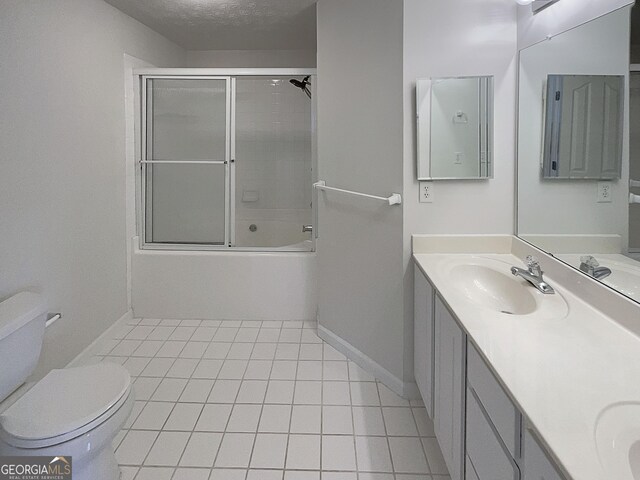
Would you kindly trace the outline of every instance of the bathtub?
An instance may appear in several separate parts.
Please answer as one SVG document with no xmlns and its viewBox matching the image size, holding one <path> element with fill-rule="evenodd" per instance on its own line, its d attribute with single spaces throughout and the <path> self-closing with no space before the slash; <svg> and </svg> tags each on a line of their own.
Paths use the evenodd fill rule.
<svg viewBox="0 0 640 480">
<path fill-rule="evenodd" d="M 132 306 L 135 317 L 190 319 L 277 320 L 315 320 L 317 304 L 316 293 L 316 254 L 310 251 L 312 244 L 309 240 L 268 252 L 234 251 L 185 251 L 141 250 L 137 238 L 133 240 L 131 273 L 132 283 Z"/>
</svg>

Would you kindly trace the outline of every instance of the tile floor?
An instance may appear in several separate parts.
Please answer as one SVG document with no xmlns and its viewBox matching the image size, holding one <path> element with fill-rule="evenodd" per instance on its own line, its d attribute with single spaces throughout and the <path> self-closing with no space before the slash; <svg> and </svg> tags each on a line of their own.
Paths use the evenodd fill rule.
<svg viewBox="0 0 640 480">
<path fill-rule="evenodd" d="M 96 359 L 124 364 L 133 377 L 137 401 L 128 422 L 115 440 L 116 454 L 126 480 L 450 480 L 422 402 L 403 400 L 317 336 L 314 322 L 222 321 L 134 319 L 119 328 L 111 339 L 100 345 Z"/>
</svg>

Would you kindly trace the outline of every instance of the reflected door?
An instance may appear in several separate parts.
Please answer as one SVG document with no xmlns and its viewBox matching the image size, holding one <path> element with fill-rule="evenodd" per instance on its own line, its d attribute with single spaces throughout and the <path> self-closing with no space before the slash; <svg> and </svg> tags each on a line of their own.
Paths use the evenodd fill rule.
<svg viewBox="0 0 640 480">
<path fill-rule="evenodd" d="M 210 77 L 206 78 L 147 78 L 143 126 L 146 140 L 143 155 L 143 177 L 145 181 L 144 233 L 145 243 L 180 244 L 227 245 L 229 241 L 228 220 L 231 107 L 230 77 Z"/>
</svg>

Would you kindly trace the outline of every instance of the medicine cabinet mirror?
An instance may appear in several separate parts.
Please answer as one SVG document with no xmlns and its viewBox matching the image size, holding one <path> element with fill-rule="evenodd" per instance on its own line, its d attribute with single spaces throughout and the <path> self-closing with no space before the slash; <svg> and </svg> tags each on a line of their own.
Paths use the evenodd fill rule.
<svg viewBox="0 0 640 480">
<path fill-rule="evenodd" d="M 640 11 L 628 5 L 520 51 L 518 96 L 517 227 L 518 236 L 620 293 L 640 303 Z"/>
<path fill-rule="evenodd" d="M 418 79 L 416 87 L 417 110 L 417 171 L 419 180 L 456 179 L 484 179 L 493 177 L 493 76 L 470 77 Z"/>
</svg>

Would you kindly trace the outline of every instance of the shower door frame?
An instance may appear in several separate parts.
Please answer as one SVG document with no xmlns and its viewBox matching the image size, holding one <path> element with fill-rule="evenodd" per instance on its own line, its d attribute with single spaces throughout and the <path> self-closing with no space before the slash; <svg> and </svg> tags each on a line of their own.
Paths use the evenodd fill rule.
<svg viewBox="0 0 640 480">
<path fill-rule="evenodd" d="M 138 139 L 141 143 L 137 149 L 136 169 L 137 181 L 136 223 L 139 239 L 139 247 L 144 250 L 187 251 L 230 251 L 261 252 L 286 251 L 303 253 L 307 250 L 292 249 L 286 250 L 287 246 L 273 247 L 236 247 L 235 242 L 236 220 L 235 216 L 236 146 L 236 78 L 245 76 L 260 77 L 278 76 L 282 77 L 310 75 L 315 80 L 316 76 L 316 69 L 289 69 L 285 68 L 267 69 L 165 68 L 134 69 L 135 83 L 140 93 L 139 113 L 140 125 Z M 203 244 L 146 242 L 147 219 L 146 211 L 147 201 L 147 165 L 164 162 L 147 160 L 147 100 L 147 83 L 148 79 L 205 80 L 226 80 L 226 137 L 225 154 L 225 236 L 223 245 Z M 311 158 L 312 182 L 308 187 L 312 190 L 311 221 L 313 227 L 311 252 L 315 252 L 315 243 L 317 236 L 317 196 L 311 184 L 316 181 L 317 163 L 316 134 L 316 118 L 317 106 L 315 92 L 315 82 L 312 80 L 311 117 Z M 209 162 L 209 164 L 220 164 L 220 162 Z"/>
</svg>

